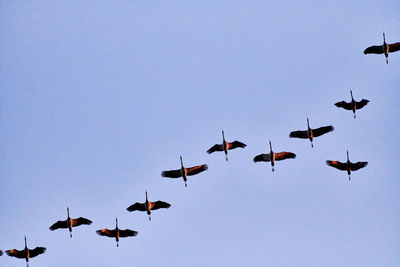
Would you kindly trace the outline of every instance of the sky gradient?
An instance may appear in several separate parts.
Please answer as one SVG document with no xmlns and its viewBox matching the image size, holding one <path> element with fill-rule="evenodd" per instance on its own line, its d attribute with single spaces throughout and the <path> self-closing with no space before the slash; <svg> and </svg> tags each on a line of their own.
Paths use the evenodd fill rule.
<svg viewBox="0 0 400 267">
<path fill-rule="evenodd" d="M 381 44 L 384 30 L 387 43 L 400 42 L 400 8 L 397 1 L 295 1 L 228 1 L 192 3 L 185 1 L 89 1 L 82 3 L 67 1 L 1 1 L 0 6 L 0 118 L 1 122 L 0 179 L 0 224 L 1 228 L 0 249 L 23 249 L 25 234 L 30 247 L 47 246 L 46 253 L 30 260 L 30 266 L 382 266 L 398 266 L 400 254 L 400 165 L 398 159 L 400 153 L 399 120 L 400 52 L 391 54 L 387 65 L 383 55 L 363 55 L 365 47 Z M 179 168 L 181 154 L 186 167 L 207 163 L 210 170 L 189 178 L 187 189 L 182 180 L 161 178 L 161 171 Z M 161 200 L 171 203 L 171 209 L 154 211 L 151 222 L 143 212 L 130 213 L 125 209 L 135 202 L 145 200 L 145 189 L 151 200 Z M 274 174 L 269 164 L 253 163 L 253 157 L 268 150 L 269 139 L 275 151 L 290 151 L 296 153 L 296 159 L 276 162 Z M 312 128 L 333 124 L 335 131 L 315 139 L 313 149 L 308 140 L 289 139 L 289 132 L 306 129 L 307 116 Z M 65 220 L 68 205 L 72 216 L 92 219 L 93 225 L 74 228 L 72 240 L 66 230 L 49 231 L 49 226 L 58 220 Z M 346 173 L 327 166 L 325 160 L 346 161 L 346 149 L 352 161 L 369 161 L 368 167 L 353 173 L 350 183 Z M 130 228 L 140 233 L 135 237 L 121 239 L 118 249 L 114 240 L 96 235 L 95 230 L 115 227 L 116 216 L 122 229 Z M 247 148 L 230 151 L 227 163 L 222 153 L 206 154 L 211 146 L 222 141 L 221 129 L 228 141 L 238 140 L 247 144 Z M 337 101 L 350 101 L 350 88 L 356 100 L 367 99 L 371 101 L 353 118 L 352 113 L 333 106 Z M 24 266 L 24 261 L 4 255 L 0 259 L 0 266 Z"/>
</svg>

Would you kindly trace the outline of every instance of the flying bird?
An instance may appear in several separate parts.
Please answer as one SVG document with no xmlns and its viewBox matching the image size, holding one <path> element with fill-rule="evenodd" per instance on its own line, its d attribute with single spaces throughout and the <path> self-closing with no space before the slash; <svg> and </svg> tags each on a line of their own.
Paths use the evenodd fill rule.
<svg viewBox="0 0 400 267">
<path fill-rule="evenodd" d="M 343 171 L 347 171 L 349 178 L 350 181 L 351 179 L 351 171 L 355 171 L 365 167 L 366 165 L 367 167 L 368 162 L 358 162 L 354 163 L 350 162 L 349 158 L 349 154 L 347 150 L 347 162 L 343 163 L 338 161 L 334 161 L 328 160 L 326 162 L 327 165 Z"/>
<path fill-rule="evenodd" d="M 177 170 L 174 170 L 164 171 L 161 173 L 162 177 L 172 178 L 176 178 L 183 177 L 184 183 L 185 181 L 185 185 L 187 188 L 187 176 L 190 176 L 195 175 L 208 169 L 208 166 L 205 164 L 200 165 L 188 168 L 185 168 L 183 164 L 182 158 L 180 155 L 181 167 L 181 168 Z"/>
<path fill-rule="evenodd" d="M 238 141 L 231 142 L 227 142 L 225 139 L 224 135 L 224 131 L 222 130 L 223 143 L 221 144 L 216 144 L 213 146 L 208 150 L 207 151 L 208 154 L 210 154 L 217 151 L 224 151 L 225 155 L 226 161 L 228 161 L 228 155 L 227 157 L 228 151 L 229 150 L 234 149 L 239 147 L 241 148 L 245 148 L 246 146 L 247 145 L 243 143 Z"/>
<path fill-rule="evenodd" d="M 46 248 L 44 247 L 37 247 L 34 249 L 28 249 L 27 245 L 26 236 L 25 238 L 25 248 L 22 250 L 13 249 L 5 251 L 8 256 L 10 256 L 23 259 L 24 258 L 25 258 L 27 265 L 28 267 L 29 265 L 29 259 L 37 256 L 44 253 L 46 250 Z"/>
<path fill-rule="evenodd" d="M 107 236 L 111 238 L 115 238 L 117 243 L 117 247 L 119 247 L 119 238 L 134 236 L 135 236 L 139 233 L 137 231 L 129 230 L 131 229 L 122 230 L 118 228 L 118 220 L 116 217 L 116 228 L 112 230 L 107 229 L 107 228 L 99 230 L 96 231 L 97 234 L 101 236 Z"/>
<path fill-rule="evenodd" d="M 74 219 L 69 217 L 69 209 L 67 206 L 67 219 L 63 221 L 58 221 L 49 227 L 50 230 L 53 231 L 57 229 L 64 228 L 68 228 L 69 230 L 70 236 L 72 239 L 72 227 L 74 227 L 82 225 L 82 224 L 89 225 L 93 222 L 92 221 L 88 219 L 81 217 Z"/>
<path fill-rule="evenodd" d="M 359 109 L 363 108 L 364 106 L 368 104 L 369 100 L 363 99 L 362 100 L 358 102 L 354 100 L 351 89 L 350 91 L 351 95 L 351 102 L 349 102 L 341 101 L 334 104 L 338 107 L 339 107 L 343 108 L 347 110 L 352 110 L 353 112 L 354 118 L 356 118 L 356 110 Z"/>
<path fill-rule="evenodd" d="M 309 139 L 311 143 L 312 148 L 313 146 L 313 138 L 316 137 L 320 136 L 326 133 L 330 132 L 334 130 L 334 127 L 332 126 L 326 126 L 314 129 L 311 129 L 309 125 L 309 120 L 307 117 L 307 130 L 303 131 L 294 131 L 289 134 L 289 137 L 294 138 Z"/>
<path fill-rule="evenodd" d="M 388 65 L 388 54 L 400 50 L 400 42 L 395 43 L 391 44 L 387 44 L 385 40 L 385 33 L 383 33 L 383 44 L 381 45 L 377 45 L 371 46 L 364 50 L 364 54 L 384 54 L 385 56 L 386 62 Z"/>
<path fill-rule="evenodd" d="M 277 153 L 273 152 L 271 142 L 269 140 L 270 152 L 269 154 L 261 154 L 254 157 L 253 161 L 256 162 L 264 161 L 265 162 L 271 162 L 272 170 L 273 172 L 274 170 L 274 165 L 275 161 L 278 161 L 291 158 L 293 159 L 297 156 L 294 153 L 290 152 L 281 152 Z"/>
<path fill-rule="evenodd" d="M 146 199 L 144 203 L 141 203 L 137 202 L 128 207 L 127 210 L 131 212 L 136 210 L 141 211 L 146 211 L 149 217 L 149 220 L 151 220 L 151 210 L 156 210 L 162 208 L 168 208 L 172 205 L 168 203 L 163 201 L 161 201 L 159 200 L 155 202 L 150 202 L 148 199 L 147 191 L 145 191 Z"/>
</svg>

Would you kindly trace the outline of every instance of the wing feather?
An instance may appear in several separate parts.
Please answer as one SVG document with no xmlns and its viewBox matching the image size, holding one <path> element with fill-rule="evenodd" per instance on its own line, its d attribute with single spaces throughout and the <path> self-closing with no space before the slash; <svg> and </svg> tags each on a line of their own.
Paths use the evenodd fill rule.
<svg viewBox="0 0 400 267">
<path fill-rule="evenodd" d="M 187 169 L 187 175 L 192 176 L 207 170 L 208 169 L 208 165 L 207 164 L 203 164 L 203 165 L 196 166 L 188 168 Z"/>
<path fill-rule="evenodd" d="M 60 228 L 68 228 L 68 225 L 67 220 L 63 220 L 65 221 L 58 221 L 49 227 L 50 230 L 53 231 Z"/>
<path fill-rule="evenodd" d="M 289 137 L 294 138 L 298 138 L 307 139 L 308 137 L 308 132 L 306 131 L 292 131 L 289 135 Z"/>
<path fill-rule="evenodd" d="M 25 249 L 23 250 L 12 249 L 10 250 L 6 250 L 5 253 L 9 256 L 10 256 L 18 258 L 24 258 L 26 257 L 26 253 Z"/>
<path fill-rule="evenodd" d="M 156 210 L 162 208 L 168 208 L 172 205 L 166 202 L 162 201 L 158 200 L 160 201 L 152 202 L 151 203 L 151 210 Z"/>
<path fill-rule="evenodd" d="M 126 209 L 131 212 L 136 210 L 141 211 L 146 211 L 145 204 L 146 203 L 141 203 L 137 202 L 133 204 Z"/>
<path fill-rule="evenodd" d="M 351 170 L 354 171 L 358 170 L 362 168 L 363 168 L 368 165 L 368 162 L 357 162 L 355 163 L 351 163 Z"/>
<path fill-rule="evenodd" d="M 223 151 L 223 145 L 221 144 L 216 144 L 213 146 L 208 150 L 207 151 L 208 154 L 210 154 L 217 151 Z"/>
<path fill-rule="evenodd" d="M 89 225 L 93 222 L 92 221 L 88 219 L 83 217 L 78 217 L 80 218 L 73 219 L 71 220 L 72 224 L 72 226 L 79 226 L 83 224 L 85 225 Z"/>
<path fill-rule="evenodd" d="M 326 163 L 327 165 L 343 171 L 347 170 L 347 166 L 346 163 L 344 163 L 337 161 L 333 161 L 327 160 Z"/>
<path fill-rule="evenodd" d="M 359 102 L 356 102 L 356 109 L 360 109 L 364 107 L 364 106 L 368 104 L 369 100 L 363 99 Z"/>
<path fill-rule="evenodd" d="M 333 131 L 334 129 L 334 127 L 332 126 L 326 126 L 322 127 L 315 129 L 312 130 L 314 138 L 315 137 L 317 137 L 329 132 Z"/>
<path fill-rule="evenodd" d="M 171 178 L 177 178 L 181 177 L 181 170 L 179 169 L 178 170 L 174 170 L 164 171 L 160 174 L 164 177 Z"/>
<path fill-rule="evenodd" d="M 378 45 L 380 46 L 371 46 L 364 50 L 364 54 L 380 54 L 384 53 L 383 45 Z"/>
<path fill-rule="evenodd" d="M 128 229 L 124 230 L 119 230 L 119 233 L 120 237 L 124 237 L 135 236 L 139 233 L 137 231 L 129 230 L 131 229 Z"/>
<path fill-rule="evenodd" d="M 275 153 L 275 160 L 277 160 L 277 161 L 291 158 L 293 159 L 297 156 L 294 153 L 290 152 L 278 152 L 280 153 Z"/>
<path fill-rule="evenodd" d="M 258 162 L 262 161 L 265 162 L 269 162 L 270 160 L 270 154 L 260 154 L 256 156 L 255 156 L 253 160 L 254 162 Z"/>
<path fill-rule="evenodd" d="M 389 44 L 389 52 L 395 52 L 399 50 L 400 50 L 400 42 L 396 42 L 398 43 Z"/>
<path fill-rule="evenodd" d="M 46 249 L 45 247 L 36 247 L 35 249 L 29 250 L 29 256 L 32 257 L 32 258 L 44 253 L 45 253 Z"/>
<path fill-rule="evenodd" d="M 114 230 L 104 229 L 100 229 L 102 230 L 97 230 L 96 233 L 101 236 L 115 237 L 116 235 L 116 231 Z"/>
<path fill-rule="evenodd" d="M 228 144 L 231 144 L 229 145 L 229 149 L 234 149 L 239 147 L 241 148 L 245 148 L 246 146 L 247 145 L 239 141 L 234 140 L 236 141 L 233 142 Z"/>
<path fill-rule="evenodd" d="M 350 101 L 349 103 L 344 101 L 341 101 L 334 104 L 338 107 L 339 107 L 343 108 L 347 110 L 352 110 L 352 104 Z"/>
</svg>

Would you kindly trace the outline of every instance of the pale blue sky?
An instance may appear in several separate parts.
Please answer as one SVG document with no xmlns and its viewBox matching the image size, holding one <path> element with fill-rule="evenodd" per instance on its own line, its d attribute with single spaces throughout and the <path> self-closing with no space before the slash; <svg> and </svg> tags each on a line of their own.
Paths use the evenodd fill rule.
<svg viewBox="0 0 400 267">
<path fill-rule="evenodd" d="M 203 1 L 196 3 L 184 1 L 88 1 L 81 3 L 70 1 L 2 1 L 0 5 L 0 118 L 1 122 L 0 187 L 0 224 L 1 228 L 0 249 L 23 248 L 23 236 L 27 235 L 29 247 L 46 246 L 48 252 L 31 260 L 31 267 L 38 266 L 398 266 L 400 254 L 399 117 L 400 53 L 390 54 L 388 66 L 383 55 L 363 55 L 366 46 L 381 44 L 383 30 L 389 43 L 400 41 L 400 9 L 397 1 L 295 1 L 279 1 Z M 208 163 L 209 171 L 189 178 L 187 189 L 182 180 L 162 179 L 160 171 L 178 168 L 180 154 L 186 166 Z M 145 213 L 127 212 L 125 208 L 137 201 L 143 202 L 146 189 L 151 200 L 163 200 L 172 204 L 171 209 L 154 211 L 150 222 Z M 278 162 L 272 174 L 270 164 L 252 163 L 254 155 L 267 152 L 269 139 L 275 151 L 290 151 L 297 154 L 297 159 Z M 313 149 L 307 140 L 288 138 L 289 131 L 305 129 L 308 116 L 312 127 L 334 125 L 335 131 L 315 139 Z M 56 221 L 65 219 L 67 204 L 73 217 L 83 216 L 93 220 L 93 225 L 74 228 L 72 240 L 66 230 L 49 231 L 48 227 Z M 121 240 L 118 249 L 113 239 L 96 236 L 95 229 L 114 227 L 117 216 L 121 227 L 139 231 L 138 236 Z M 369 161 L 369 166 L 353 173 L 350 183 L 346 173 L 326 166 L 325 159 L 345 161 L 348 148 L 351 161 Z M 247 144 L 247 148 L 232 150 L 226 163 L 222 153 L 207 155 L 206 150 L 220 141 L 222 128 L 228 141 L 238 140 Z M 350 88 L 358 101 L 365 97 L 371 101 L 354 119 L 351 112 L 336 108 L 333 103 L 343 100 L 350 101 Z M 0 266 L 24 266 L 23 260 L 2 256 Z"/>
</svg>

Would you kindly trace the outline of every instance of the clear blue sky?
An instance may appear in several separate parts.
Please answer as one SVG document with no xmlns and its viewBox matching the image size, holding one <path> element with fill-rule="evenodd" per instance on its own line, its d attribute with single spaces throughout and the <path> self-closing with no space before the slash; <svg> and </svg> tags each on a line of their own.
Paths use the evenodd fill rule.
<svg viewBox="0 0 400 267">
<path fill-rule="evenodd" d="M 388 66 L 383 55 L 363 55 L 366 46 L 381 44 L 383 30 L 389 43 L 400 41 L 400 8 L 397 1 L 285 1 L 208 1 L 84 1 L 2 1 L 0 5 L 0 131 L 0 224 L 1 228 L 0 249 L 23 248 L 23 237 L 27 235 L 29 247 L 46 246 L 48 252 L 30 260 L 33 266 L 398 266 L 400 254 L 400 160 L 399 124 L 400 52 L 390 54 Z M 178 168 L 181 154 L 186 166 L 208 163 L 208 172 L 190 177 L 186 189 L 182 180 L 167 180 L 160 176 L 161 171 Z M 316 139 L 312 148 L 307 140 L 289 139 L 289 131 L 305 129 L 308 116 L 312 127 L 334 125 L 335 131 Z M 270 165 L 251 162 L 255 155 L 267 152 L 269 139 L 275 151 L 290 151 L 297 154 L 297 159 L 278 162 L 273 174 Z M 143 201 L 146 189 L 151 200 L 163 200 L 172 204 L 171 209 L 155 211 L 150 222 L 145 213 L 125 211 L 135 201 Z M 93 220 L 93 225 L 74 228 L 72 240 L 66 230 L 49 231 L 48 227 L 56 221 L 65 219 L 67 205 L 73 217 L 83 216 Z M 115 217 L 119 218 L 120 228 L 138 230 L 138 236 L 121 240 L 118 249 L 114 240 L 96 235 L 95 230 L 114 227 Z M 369 161 L 369 166 L 353 173 L 350 183 L 346 173 L 326 166 L 325 159 L 345 161 L 348 148 L 351 161 Z M 220 141 L 223 128 L 228 141 L 239 140 L 247 144 L 247 148 L 232 150 L 226 163 L 222 153 L 207 155 L 206 150 Z M 350 88 L 358 101 L 365 97 L 371 101 L 354 119 L 351 112 L 336 108 L 334 102 L 350 99 Z M 3 255 L 0 259 L 0 266 L 25 266 L 23 261 Z"/>
</svg>

